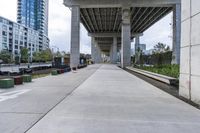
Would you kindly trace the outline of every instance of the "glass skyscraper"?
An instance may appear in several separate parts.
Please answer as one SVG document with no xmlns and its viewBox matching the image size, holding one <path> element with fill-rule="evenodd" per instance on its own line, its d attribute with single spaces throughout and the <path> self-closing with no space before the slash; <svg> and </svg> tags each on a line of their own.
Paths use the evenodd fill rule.
<svg viewBox="0 0 200 133">
<path fill-rule="evenodd" d="M 42 35 L 48 36 L 48 0 L 18 0 L 18 9 L 17 18 L 17 22 L 23 25 L 34 29 L 35 30 L 39 31 Z"/>
<path fill-rule="evenodd" d="M 18 0 L 18 5 L 17 18 L 17 22 L 25 26 L 33 29 L 39 32 L 39 42 L 40 50 L 45 50 L 43 49 L 49 48 L 48 28 L 48 0 Z"/>
</svg>

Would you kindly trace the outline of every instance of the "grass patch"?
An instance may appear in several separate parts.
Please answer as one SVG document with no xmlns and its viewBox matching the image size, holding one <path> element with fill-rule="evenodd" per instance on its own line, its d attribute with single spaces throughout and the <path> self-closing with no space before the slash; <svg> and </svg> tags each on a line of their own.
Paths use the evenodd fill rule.
<svg viewBox="0 0 200 133">
<path fill-rule="evenodd" d="M 179 77 L 179 65 L 163 65 L 159 66 L 135 66 L 135 68 L 136 68 L 152 72 L 157 73 L 159 74 L 168 76 L 173 77 L 178 79 Z"/>
</svg>

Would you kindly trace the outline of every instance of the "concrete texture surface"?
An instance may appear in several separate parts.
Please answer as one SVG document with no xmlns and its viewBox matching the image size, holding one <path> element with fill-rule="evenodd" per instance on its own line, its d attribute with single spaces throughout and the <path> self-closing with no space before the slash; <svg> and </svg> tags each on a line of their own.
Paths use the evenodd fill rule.
<svg viewBox="0 0 200 133">
<path fill-rule="evenodd" d="M 200 48 L 200 37 L 199 39 L 200 31 L 198 30 L 200 27 L 199 23 L 200 19 L 200 9 L 198 8 L 200 4 L 200 0 L 183 0 L 181 1 L 182 7 L 182 20 L 181 29 L 182 27 L 181 34 L 181 50 L 180 79 L 180 95 L 200 105 L 200 89 L 199 85 L 200 79 L 200 68 L 199 70 L 200 60 L 199 61 L 200 54 L 199 52 Z"/>
<path fill-rule="evenodd" d="M 30 133 L 197 133 L 200 129 L 200 112 L 199 110 L 168 94 L 119 68 L 113 65 L 102 65 L 99 69 L 76 89 L 71 95 L 66 98 L 46 115 L 46 116 L 28 131 Z"/>
<path fill-rule="evenodd" d="M 56 105 L 65 98 L 82 83 L 97 70 L 100 65 L 94 65 L 80 70 L 76 73 L 72 73 L 72 72 L 56 76 L 50 76 L 34 80 L 32 83 L 28 83 L 19 86 L 15 86 L 15 88 L 7 90 L 0 89 L 0 133 L 23 133 L 35 124 L 39 120 Z"/>
</svg>

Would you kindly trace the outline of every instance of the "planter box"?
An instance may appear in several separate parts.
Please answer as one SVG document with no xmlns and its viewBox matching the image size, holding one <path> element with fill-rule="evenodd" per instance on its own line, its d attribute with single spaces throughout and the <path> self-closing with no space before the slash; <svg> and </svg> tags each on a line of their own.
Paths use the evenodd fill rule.
<svg viewBox="0 0 200 133">
<path fill-rule="evenodd" d="M 25 83 L 29 82 L 32 82 L 32 76 L 30 75 L 23 75 L 23 82 L 27 82 Z"/>
<path fill-rule="evenodd" d="M 65 67 L 64 72 L 70 72 L 71 70 L 71 68 L 66 68 Z"/>
<path fill-rule="evenodd" d="M 59 71 L 63 74 L 65 72 L 64 69 L 62 69 Z"/>
<path fill-rule="evenodd" d="M 10 78 L 6 78 L 8 79 L 0 79 L 0 88 L 5 88 L 3 89 L 10 88 L 14 87 L 14 79 Z"/>
<path fill-rule="evenodd" d="M 54 75 L 58 75 L 57 70 L 52 70 L 51 74 Z"/>
<path fill-rule="evenodd" d="M 17 76 L 13 78 L 14 80 L 15 85 L 19 85 L 23 84 L 23 77 L 21 76 Z"/>
<path fill-rule="evenodd" d="M 171 77 L 155 73 L 139 69 L 130 67 L 125 68 L 127 69 L 134 72 L 141 74 L 145 76 L 156 80 L 170 85 L 178 85 L 179 81 L 178 79 Z"/>
<path fill-rule="evenodd" d="M 58 74 L 62 74 L 61 70 L 59 68 L 57 71 Z"/>
</svg>

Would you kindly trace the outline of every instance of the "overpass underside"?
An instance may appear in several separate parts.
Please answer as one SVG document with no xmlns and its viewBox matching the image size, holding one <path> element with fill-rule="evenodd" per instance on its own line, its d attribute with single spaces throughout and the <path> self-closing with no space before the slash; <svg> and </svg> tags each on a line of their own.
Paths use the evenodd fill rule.
<svg viewBox="0 0 200 133">
<path fill-rule="evenodd" d="M 179 23 L 180 11 L 180 0 L 152 0 L 151 2 L 148 0 L 138 1 L 140 0 L 122 0 L 124 1 L 116 0 L 83 0 L 85 1 L 77 0 L 64 0 L 64 4 L 72 9 L 72 23 L 71 27 L 72 31 L 71 42 L 71 66 L 76 67 L 79 63 L 79 50 L 80 46 L 79 42 L 80 38 L 79 34 L 80 30 L 79 25 L 80 21 L 84 25 L 88 32 L 88 35 L 91 36 L 91 40 L 92 58 L 95 63 L 100 63 L 105 61 L 105 57 L 109 57 L 109 61 L 112 63 L 121 62 L 121 66 L 124 67 L 131 65 L 131 41 L 136 37 L 135 49 L 139 48 L 139 37 L 143 35 L 143 32 L 165 16 L 174 10 L 174 44 L 179 45 L 180 41 L 179 36 L 181 36 L 177 34 L 180 28 L 180 25 L 177 25 L 177 19 Z M 177 50 L 173 50 L 176 52 L 175 55 L 178 53 Z"/>
</svg>

